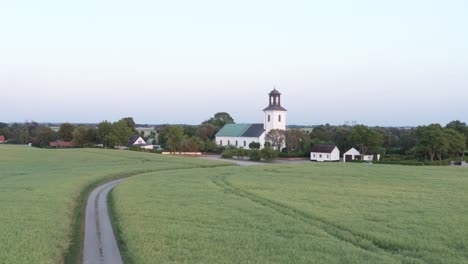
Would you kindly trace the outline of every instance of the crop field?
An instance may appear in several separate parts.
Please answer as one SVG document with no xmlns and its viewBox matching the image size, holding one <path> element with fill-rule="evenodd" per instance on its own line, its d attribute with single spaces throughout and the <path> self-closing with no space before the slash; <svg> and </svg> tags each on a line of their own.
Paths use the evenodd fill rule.
<svg viewBox="0 0 468 264">
<path fill-rule="evenodd" d="M 420 167 L 356 164 L 322 164 L 312 163 L 303 165 L 273 165 L 253 167 L 235 167 L 182 170 L 167 172 L 153 172 L 127 179 L 113 190 L 110 201 L 114 220 L 126 263 L 468 263 L 468 170 L 462 168 L 438 167 Z"/>
<path fill-rule="evenodd" d="M 59 263 L 63 262 L 74 233 L 74 223 L 77 213 L 78 200 L 82 192 L 94 184 L 114 178 L 139 174 L 144 172 L 217 166 L 223 164 L 203 160 L 191 159 L 125 151 L 90 149 L 49 150 L 18 146 L 0 145 L 0 263 Z"/>
</svg>

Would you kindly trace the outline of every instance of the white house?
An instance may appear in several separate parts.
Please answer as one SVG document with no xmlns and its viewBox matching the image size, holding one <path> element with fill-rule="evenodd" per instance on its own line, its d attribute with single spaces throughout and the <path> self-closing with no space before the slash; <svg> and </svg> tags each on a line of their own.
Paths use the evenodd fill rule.
<svg viewBox="0 0 468 264">
<path fill-rule="evenodd" d="M 348 151 L 343 154 L 343 162 L 349 162 L 356 159 L 356 158 L 360 159 L 360 152 L 354 148 L 352 148 L 348 150 Z"/>
<path fill-rule="evenodd" d="M 233 146 L 235 147 L 249 149 L 249 144 L 253 142 L 260 143 L 260 148 L 265 147 L 266 135 L 270 130 L 275 129 L 286 130 L 286 114 L 287 110 L 281 106 L 281 93 L 275 89 L 269 93 L 269 105 L 263 110 L 264 114 L 264 123 L 250 124 L 226 124 L 215 136 L 216 144 L 223 146 Z"/>
<path fill-rule="evenodd" d="M 345 153 L 344 152 L 343 158 L 343 162 L 348 162 L 354 160 L 374 161 L 374 153 L 370 152 L 365 155 L 361 155 L 359 151 L 354 148 L 352 148 Z M 380 160 L 380 154 L 375 154 L 377 160 Z"/>
<path fill-rule="evenodd" d="M 321 162 L 324 161 L 339 161 L 340 159 L 340 152 L 337 146 L 333 145 L 314 145 L 311 150 L 310 159 L 312 161 L 317 161 Z"/>
<path fill-rule="evenodd" d="M 127 145 L 127 147 L 139 147 L 144 149 L 151 150 L 153 149 L 153 145 L 148 145 L 144 139 L 139 135 L 133 135 L 130 139 Z"/>
</svg>

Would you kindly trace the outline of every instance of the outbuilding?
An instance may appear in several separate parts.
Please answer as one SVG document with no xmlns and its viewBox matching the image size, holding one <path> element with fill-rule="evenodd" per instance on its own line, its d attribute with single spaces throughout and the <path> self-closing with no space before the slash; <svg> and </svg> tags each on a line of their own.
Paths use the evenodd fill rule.
<svg viewBox="0 0 468 264">
<path fill-rule="evenodd" d="M 340 152 L 337 146 L 335 145 L 314 145 L 311 150 L 310 159 L 312 161 L 320 161 L 318 162 L 327 161 L 339 161 L 340 159 Z"/>
<path fill-rule="evenodd" d="M 354 148 L 352 148 L 348 150 L 348 151 L 343 154 L 343 162 L 349 162 L 358 159 L 360 159 L 360 152 Z"/>
<path fill-rule="evenodd" d="M 0 143 L 5 143 L 6 141 L 4 136 L 2 135 L 0 135 Z"/>
<path fill-rule="evenodd" d="M 154 145 L 147 144 L 145 140 L 139 135 L 133 135 L 129 140 L 127 144 L 127 147 L 139 147 L 143 149 L 149 150 L 153 150 Z"/>
</svg>

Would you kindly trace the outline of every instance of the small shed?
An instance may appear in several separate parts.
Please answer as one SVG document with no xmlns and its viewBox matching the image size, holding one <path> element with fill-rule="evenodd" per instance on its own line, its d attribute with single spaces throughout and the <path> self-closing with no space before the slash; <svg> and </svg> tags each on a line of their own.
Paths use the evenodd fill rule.
<svg viewBox="0 0 468 264">
<path fill-rule="evenodd" d="M 0 135 L 0 143 L 5 143 L 6 141 L 5 137 L 2 135 Z"/>
<path fill-rule="evenodd" d="M 327 161 L 339 161 L 340 159 L 340 152 L 337 146 L 335 145 L 314 145 L 311 150 L 310 159 L 312 161 L 320 161 L 318 162 Z"/>
<path fill-rule="evenodd" d="M 360 159 L 360 152 L 354 148 L 352 148 L 343 154 L 343 162 L 348 162 L 352 161 L 356 159 Z"/>
</svg>

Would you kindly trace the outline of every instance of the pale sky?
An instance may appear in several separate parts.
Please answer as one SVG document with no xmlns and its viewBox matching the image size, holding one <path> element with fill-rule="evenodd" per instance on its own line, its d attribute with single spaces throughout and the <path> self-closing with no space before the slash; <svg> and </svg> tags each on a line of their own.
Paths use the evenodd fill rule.
<svg viewBox="0 0 468 264">
<path fill-rule="evenodd" d="M 366 0 L 342 1 L 284 0 L 188 1 L 176 0 L 166 1 L 140 0 L 126 1 L 0 0 L 0 122 L 32 120 L 40 122 L 98 122 L 106 119 L 112 121 L 131 115 L 137 123 L 180 123 L 197 124 L 219 111 L 229 112 L 238 123 L 263 122 L 262 110 L 268 103 L 267 93 L 275 87 L 283 93 L 282 104 L 288 111 L 288 124 L 340 124 L 353 120 L 369 125 L 416 125 L 437 122 L 443 124 L 455 119 L 468 123 L 468 0 L 402 0 L 384 1 Z"/>
</svg>

